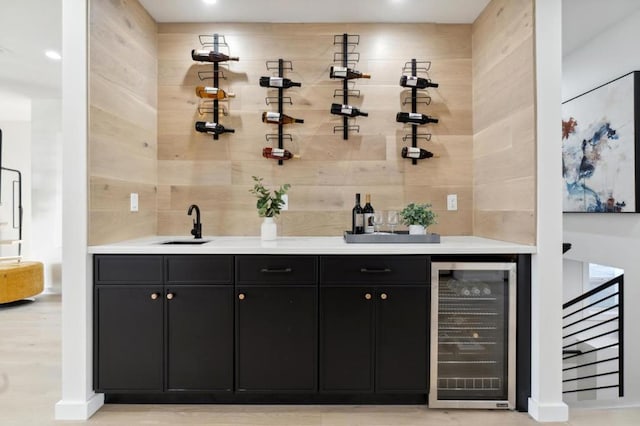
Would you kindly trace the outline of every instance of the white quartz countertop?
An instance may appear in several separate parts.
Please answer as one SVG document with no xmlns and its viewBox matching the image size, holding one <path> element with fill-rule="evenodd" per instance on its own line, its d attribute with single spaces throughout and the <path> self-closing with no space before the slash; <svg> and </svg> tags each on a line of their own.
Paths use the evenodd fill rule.
<svg viewBox="0 0 640 426">
<path fill-rule="evenodd" d="M 103 245 L 90 246 L 87 251 L 92 254 L 306 254 L 310 255 L 317 254 L 432 254 L 516 254 L 535 253 L 537 247 L 471 236 L 443 236 L 440 243 L 410 244 L 347 244 L 342 237 L 281 237 L 274 241 L 264 242 L 258 237 L 204 236 L 208 243 L 197 245 L 170 245 L 161 243 L 178 240 L 193 240 L 192 238 L 171 236 L 154 236 Z"/>
</svg>

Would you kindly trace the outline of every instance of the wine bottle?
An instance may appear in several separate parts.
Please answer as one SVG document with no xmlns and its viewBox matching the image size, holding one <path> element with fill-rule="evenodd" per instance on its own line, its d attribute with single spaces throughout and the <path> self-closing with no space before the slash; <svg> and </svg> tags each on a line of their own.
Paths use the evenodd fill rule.
<svg viewBox="0 0 640 426">
<path fill-rule="evenodd" d="M 369 79 L 371 78 L 370 74 L 362 73 L 362 72 L 345 67 L 335 66 L 330 67 L 330 78 L 345 79 L 349 79 L 364 78 Z"/>
<path fill-rule="evenodd" d="M 434 154 L 426 150 L 420 148 L 414 147 L 403 147 L 401 153 L 402 158 L 417 159 L 423 159 L 430 158 L 434 156 Z"/>
<path fill-rule="evenodd" d="M 216 99 L 220 100 L 225 99 L 232 97 L 236 97 L 234 93 L 228 92 L 218 88 L 206 86 L 197 86 L 195 90 L 197 96 L 201 98 Z"/>
<path fill-rule="evenodd" d="M 239 57 L 229 56 L 223 53 L 209 50 L 199 50 L 193 49 L 191 53 L 192 59 L 196 61 L 205 62 L 218 62 L 235 61 L 239 61 Z"/>
<path fill-rule="evenodd" d="M 262 153 L 262 157 L 279 160 L 287 160 L 293 158 L 299 158 L 299 155 L 292 154 L 289 150 L 278 148 L 264 147 Z"/>
<path fill-rule="evenodd" d="M 279 88 L 301 87 L 302 84 L 298 82 L 294 82 L 289 79 L 280 77 L 266 77 L 264 76 L 260 78 L 259 85 L 262 87 Z"/>
<path fill-rule="evenodd" d="M 364 233 L 374 233 L 374 209 L 371 204 L 371 195 L 366 193 L 365 199 L 366 203 L 363 209 L 364 227 Z"/>
<path fill-rule="evenodd" d="M 416 113 L 398 112 L 396 116 L 396 122 L 419 124 L 434 123 L 438 123 L 439 121 L 438 119 L 421 113 Z"/>
<path fill-rule="evenodd" d="M 413 76 L 409 76 L 403 75 L 400 79 L 400 86 L 404 87 L 408 87 L 420 89 L 424 89 L 430 87 L 436 88 L 440 86 L 438 83 L 434 83 L 429 79 L 422 78 Z"/>
<path fill-rule="evenodd" d="M 304 123 L 304 119 L 297 119 L 284 114 L 282 114 L 275 112 L 262 112 L 262 121 L 266 123 L 281 124 Z"/>
<path fill-rule="evenodd" d="M 333 114 L 345 116 L 350 117 L 364 116 L 368 116 L 368 113 L 360 110 L 359 109 L 349 105 L 337 104 L 333 103 L 331 106 L 331 113 Z"/>
<path fill-rule="evenodd" d="M 360 204 L 360 193 L 356 193 L 355 198 L 355 205 L 352 210 L 352 234 L 364 234 L 364 223 L 363 210 Z"/>
<path fill-rule="evenodd" d="M 210 122 L 197 121 L 195 124 L 195 130 L 199 132 L 217 135 L 224 133 L 235 133 L 235 129 L 226 128 L 218 123 Z"/>
</svg>

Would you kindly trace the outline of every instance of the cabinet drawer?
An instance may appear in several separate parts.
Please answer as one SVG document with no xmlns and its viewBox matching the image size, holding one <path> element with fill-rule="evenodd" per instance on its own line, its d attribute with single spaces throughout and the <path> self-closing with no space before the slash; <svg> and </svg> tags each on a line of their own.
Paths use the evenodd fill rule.
<svg viewBox="0 0 640 426">
<path fill-rule="evenodd" d="M 314 256 L 292 256 L 286 255 L 282 256 L 248 255 L 246 256 L 236 256 L 236 282 L 239 284 L 251 284 L 255 285 L 266 284 L 282 284 L 315 285 L 317 282 L 317 258 Z"/>
<path fill-rule="evenodd" d="M 94 258 L 94 275 L 96 283 L 101 284 L 121 284 L 132 283 L 161 284 L 163 280 L 163 256 L 159 255 L 96 255 Z"/>
<path fill-rule="evenodd" d="M 428 256 L 324 256 L 320 258 L 321 264 L 321 284 L 328 284 L 399 284 L 429 284 Z"/>
<path fill-rule="evenodd" d="M 166 284 L 233 284 L 233 257 L 229 255 L 173 255 L 171 256 L 166 256 Z"/>
</svg>

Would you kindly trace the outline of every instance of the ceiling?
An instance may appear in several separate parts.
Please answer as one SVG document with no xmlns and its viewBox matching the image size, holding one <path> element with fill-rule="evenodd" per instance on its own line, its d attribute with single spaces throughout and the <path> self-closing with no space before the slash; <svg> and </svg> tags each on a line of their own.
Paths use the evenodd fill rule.
<svg viewBox="0 0 640 426">
<path fill-rule="evenodd" d="M 640 9 L 640 1 L 636 0 L 562 0 L 563 27 L 562 32 L 563 42 L 563 56 L 565 56 L 606 30 L 613 25 L 628 16 L 632 13 Z"/>
<path fill-rule="evenodd" d="M 489 0 L 270 0 L 219 0 L 213 5 L 206 5 L 200 0 L 140 0 L 154 18 L 160 22 L 329 22 L 473 22 Z M 0 16 L 0 96 L 6 98 L 8 93 L 16 96 L 36 99 L 61 97 L 61 63 L 52 61 L 44 56 L 45 49 L 61 50 L 61 18 L 62 0 L 0 0 L 3 4 Z M 563 54 L 566 55 L 640 8 L 640 0 L 563 0 Z"/>
<path fill-rule="evenodd" d="M 329 0 L 217 0 L 215 4 L 206 4 L 201 0 L 139 0 L 157 22 L 424 22 L 447 23 L 472 23 L 490 0 Z"/>
<path fill-rule="evenodd" d="M 56 62 L 44 56 L 44 51 L 50 49 L 61 52 L 61 8 L 62 0 L 0 0 L 1 5 L 0 20 L 0 91 L 5 98 L 7 93 L 34 99 L 41 98 L 61 98 L 61 61 Z"/>
</svg>

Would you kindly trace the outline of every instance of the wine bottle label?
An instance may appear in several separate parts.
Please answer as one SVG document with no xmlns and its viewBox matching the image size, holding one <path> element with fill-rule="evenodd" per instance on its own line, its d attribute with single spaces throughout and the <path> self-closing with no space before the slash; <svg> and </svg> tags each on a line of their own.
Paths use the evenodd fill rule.
<svg viewBox="0 0 640 426">
<path fill-rule="evenodd" d="M 284 157 L 285 153 L 285 150 L 280 148 L 272 148 L 271 155 L 275 157 Z"/>
<path fill-rule="evenodd" d="M 353 107 L 348 105 L 342 105 L 341 108 L 341 113 L 344 114 L 351 115 L 353 110 Z"/>
<path fill-rule="evenodd" d="M 195 55 L 198 56 L 208 56 L 210 52 L 209 50 L 195 50 Z"/>
<path fill-rule="evenodd" d="M 364 232 L 367 233 L 374 233 L 374 213 L 365 213 L 364 216 Z"/>
<path fill-rule="evenodd" d="M 419 158 L 420 156 L 420 148 L 414 147 L 408 147 L 407 150 L 407 157 L 410 158 Z"/>
<path fill-rule="evenodd" d="M 270 77 L 269 81 L 269 85 L 273 87 L 283 87 L 283 78 L 281 77 Z"/>
<path fill-rule="evenodd" d="M 218 88 L 210 87 L 205 87 L 204 90 L 205 93 L 210 94 L 217 95 L 219 90 Z"/>
<path fill-rule="evenodd" d="M 334 66 L 333 69 L 333 73 L 334 77 L 347 77 L 347 70 L 349 70 L 345 67 L 338 67 Z"/>
<path fill-rule="evenodd" d="M 422 114 L 420 113 L 409 113 L 409 118 L 411 119 L 415 119 L 420 120 L 422 118 Z"/>
<path fill-rule="evenodd" d="M 417 86 L 418 77 L 412 76 L 407 76 L 406 85 L 407 86 Z"/>
<path fill-rule="evenodd" d="M 213 122 L 205 122 L 205 126 L 206 128 L 210 128 L 212 129 L 217 127 L 217 123 Z"/>
<path fill-rule="evenodd" d="M 266 115 L 266 121 L 278 123 L 280 119 L 280 114 L 276 112 L 267 112 Z"/>
<path fill-rule="evenodd" d="M 359 213 L 361 214 L 356 213 L 355 216 L 355 226 L 358 228 L 362 228 L 364 223 L 364 219 L 363 214 Z"/>
</svg>

